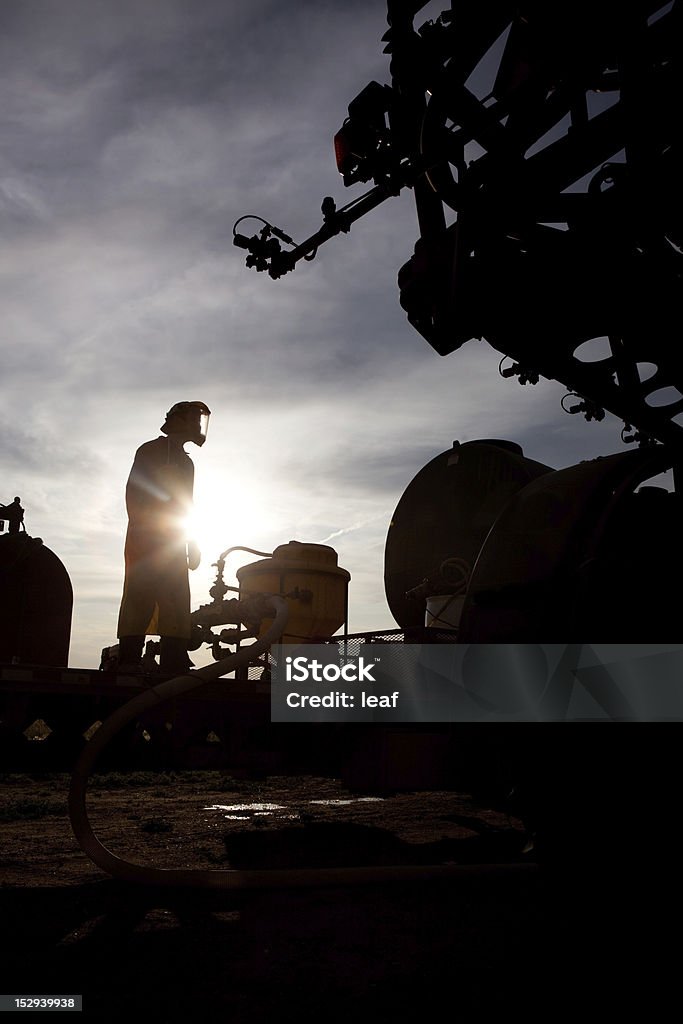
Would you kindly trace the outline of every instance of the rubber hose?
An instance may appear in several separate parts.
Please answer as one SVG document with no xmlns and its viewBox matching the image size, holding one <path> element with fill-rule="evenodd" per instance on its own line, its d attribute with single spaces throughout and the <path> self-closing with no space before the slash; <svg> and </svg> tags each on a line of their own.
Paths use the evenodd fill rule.
<svg viewBox="0 0 683 1024">
<path fill-rule="evenodd" d="M 72 776 L 68 801 L 70 821 L 78 843 L 87 855 L 97 866 L 117 879 L 146 885 L 241 890 L 272 889 L 439 879 L 505 873 L 510 870 L 528 870 L 529 865 L 451 865 L 300 869 L 217 870 L 197 869 L 165 869 L 136 864 L 120 858 L 107 849 L 94 834 L 87 815 L 86 802 L 87 781 L 95 761 L 103 749 L 126 724 L 148 709 L 248 664 L 280 638 L 287 624 L 288 608 L 286 600 L 273 597 L 276 614 L 272 625 L 256 643 L 216 663 L 184 676 L 179 676 L 149 688 L 115 711 L 92 736 L 78 759 Z"/>
</svg>

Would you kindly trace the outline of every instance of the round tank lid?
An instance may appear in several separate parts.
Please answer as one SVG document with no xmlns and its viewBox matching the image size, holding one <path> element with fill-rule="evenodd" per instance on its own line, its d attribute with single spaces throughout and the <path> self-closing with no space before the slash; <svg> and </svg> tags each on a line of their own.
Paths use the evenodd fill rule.
<svg viewBox="0 0 683 1024">
<path fill-rule="evenodd" d="M 337 552 L 330 546 L 312 543 L 306 543 L 293 540 L 286 544 L 280 545 L 273 550 L 273 560 L 283 561 L 309 563 L 313 562 L 336 566 L 338 562 Z"/>
<path fill-rule="evenodd" d="M 305 543 L 294 540 L 275 548 L 271 557 L 240 567 L 235 573 L 240 582 L 250 576 L 268 571 L 286 571 L 319 573 L 339 576 L 349 580 L 350 573 L 338 565 L 338 555 L 335 549 L 326 545 L 311 543 Z"/>
<path fill-rule="evenodd" d="M 522 446 L 515 442 L 504 439 L 477 439 L 476 444 L 484 444 L 498 447 L 502 449 L 518 455 L 523 456 L 524 454 Z"/>
</svg>

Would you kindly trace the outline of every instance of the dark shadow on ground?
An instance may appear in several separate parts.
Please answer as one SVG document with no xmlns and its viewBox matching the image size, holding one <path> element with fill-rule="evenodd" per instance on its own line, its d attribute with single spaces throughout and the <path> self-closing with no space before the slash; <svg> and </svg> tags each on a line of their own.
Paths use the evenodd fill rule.
<svg viewBox="0 0 683 1024">
<path fill-rule="evenodd" d="M 227 834 L 225 840 L 227 862 L 234 868 L 251 868 L 346 867 L 368 865 L 418 865 L 452 863 L 465 864 L 522 862 L 526 836 L 518 829 L 490 829 L 474 818 L 467 818 L 467 827 L 480 829 L 480 833 L 464 838 L 444 838 L 430 842 L 406 842 L 387 830 L 373 826 L 344 822 L 309 822 L 305 828 L 294 826 Z M 447 820 L 461 820 L 448 815 Z"/>
<path fill-rule="evenodd" d="M 0 895 L 5 934 L 10 939 L 4 965 L 5 989 L 12 992 L 83 994 L 85 1011 L 102 1019 L 140 1012 L 161 1020 L 191 1019 L 200 1011 L 232 1021 L 259 1021 L 276 1017 L 336 1020 L 361 1012 L 379 1020 L 404 1020 L 409 1010 L 430 1016 L 442 994 L 461 1008 L 486 1010 L 504 1004 L 516 986 L 537 969 L 534 951 L 545 931 L 540 880 L 528 876 L 470 879 L 465 887 L 429 883 L 266 893 L 238 897 L 216 892 L 147 890 L 107 881 L 71 889 L 5 890 Z"/>
<path fill-rule="evenodd" d="M 662 948 L 665 955 L 656 954 L 657 969 L 666 973 L 668 945 L 648 927 L 650 901 L 627 890 L 628 872 L 607 870 L 604 863 L 599 872 L 499 869 L 446 882 L 427 881 L 242 894 L 133 886 L 109 880 L 67 888 L 0 889 L 0 904 L 5 942 L 2 990 L 13 994 L 83 994 L 85 1013 L 103 1021 L 138 1014 L 159 1021 L 194 1020 L 199 1014 L 237 1024 L 277 1019 L 334 1022 L 356 1017 L 374 1022 L 440 1019 L 445 1011 L 459 1021 L 508 1019 L 511 1014 L 554 1021 L 569 1012 L 614 1015 L 620 1006 L 638 1006 L 638 992 L 656 1006 L 665 985 L 651 985 L 642 950 Z M 296 829 L 231 837 L 228 848 L 233 866 L 270 867 L 300 864 L 300 837 L 308 833 L 307 861 L 322 867 L 329 863 L 407 863 L 407 847 L 422 861 L 448 859 L 448 842 L 427 844 L 424 851 L 373 828 L 324 825 L 315 830 Z"/>
</svg>

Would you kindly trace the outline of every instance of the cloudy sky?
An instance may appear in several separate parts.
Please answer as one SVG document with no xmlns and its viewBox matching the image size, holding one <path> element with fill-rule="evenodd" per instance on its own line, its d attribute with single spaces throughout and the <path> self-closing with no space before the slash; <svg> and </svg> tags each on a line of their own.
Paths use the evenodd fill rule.
<svg viewBox="0 0 683 1024">
<path fill-rule="evenodd" d="M 28 531 L 57 552 L 71 574 L 75 595 L 70 665 L 97 667 L 102 646 L 114 642 L 123 575 L 124 487 L 135 448 L 157 435 L 167 409 L 178 400 L 204 400 L 213 411 L 206 447 L 189 449 L 196 465 L 196 510 L 204 564 L 192 577 L 194 605 L 207 601 L 214 558 L 226 547 L 241 544 L 267 550 L 290 540 L 332 543 L 350 574 L 350 630 L 393 627 L 383 590 L 383 551 L 390 515 L 415 472 L 454 441 L 503 436 L 521 442 L 527 455 L 556 467 L 620 449 L 620 424 L 610 418 L 598 426 L 560 412 L 561 386 L 546 381 L 527 389 L 497 376 L 498 355 L 481 341 L 443 359 L 410 327 L 398 302 L 396 272 L 411 254 L 418 228 L 410 192 L 389 201 L 321 249 L 316 259 L 277 282 L 244 267 L 244 253 L 232 246 L 232 224 L 241 214 L 258 213 L 301 241 L 320 225 L 320 201 L 331 194 L 341 206 L 364 188 L 344 189 L 336 170 L 331 142 L 351 100 L 370 80 L 390 81 L 380 38 L 386 27 L 385 0 L 2 0 L 0 7 L 0 295 L 4 385 L 0 416 L 0 502 L 21 495 Z M 418 17 L 418 23 L 440 11 L 438 2 Z"/>
</svg>

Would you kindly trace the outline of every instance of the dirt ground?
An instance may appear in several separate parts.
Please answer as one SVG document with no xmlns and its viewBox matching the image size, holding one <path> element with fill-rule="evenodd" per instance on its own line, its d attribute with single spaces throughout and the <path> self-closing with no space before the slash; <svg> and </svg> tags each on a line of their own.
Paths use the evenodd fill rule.
<svg viewBox="0 0 683 1024">
<path fill-rule="evenodd" d="M 501 1013 L 547 1009 L 546 1019 L 556 1019 L 547 1001 L 578 1002 L 577 979 L 594 970 L 593 942 L 604 951 L 595 922 L 611 923 L 611 915 L 599 914 L 589 928 L 577 906 L 578 886 L 535 868 L 522 824 L 501 809 L 479 806 L 465 793 L 411 793 L 382 798 L 353 795 L 333 779 L 291 778 L 237 780 L 217 772 L 95 776 L 88 804 L 96 834 L 117 856 L 153 866 L 221 869 L 416 864 L 490 865 L 463 878 L 240 894 L 192 889 L 155 889 L 118 882 L 103 874 L 79 849 L 66 816 L 67 776 L 6 776 L 0 781 L 2 853 L 0 903 L 5 945 L 0 992 L 22 994 L 83 994 L 84 1011 L 97 1019 L 120 1019 L 123 1013 L 153 1014 L 156 1021 L 175 1021 L 210 1012 L 230 1021 L 259 1021 L 277 1015 L 288 1019 L 337 1021 L 355 1014 L 377 1021 L 432 1017 L 444 999 L 458 1019 L 496 1020 Z M 595 910 L 595 898 L 582 893 L 579 906 Z"/>
<path fill-rule="evenodd" d="M 309 867 L 375 863 L 430 863 L 521 860 L 525 839 L 522 823 L 499 810 L 475 806 L 469 796 L 455 793 L 408 793 L 388 797 L 354 796 L 333 779 L 302 777 L 278 777 L 255 781 L 235 779 L 215 772 L 158 773 L 139 772 L 96 776 L 89 789 L 88 810 L 93 827 L 102 843 L 120 858 L 161 868 Z M 67 775 L 43 777 L 6 776 L 0 791 L 4 804 L 2 884 L 14 886 L 69 886 L 100 881 L 103 873 L 80 851 L 66 814 Z"/>
</svg>

